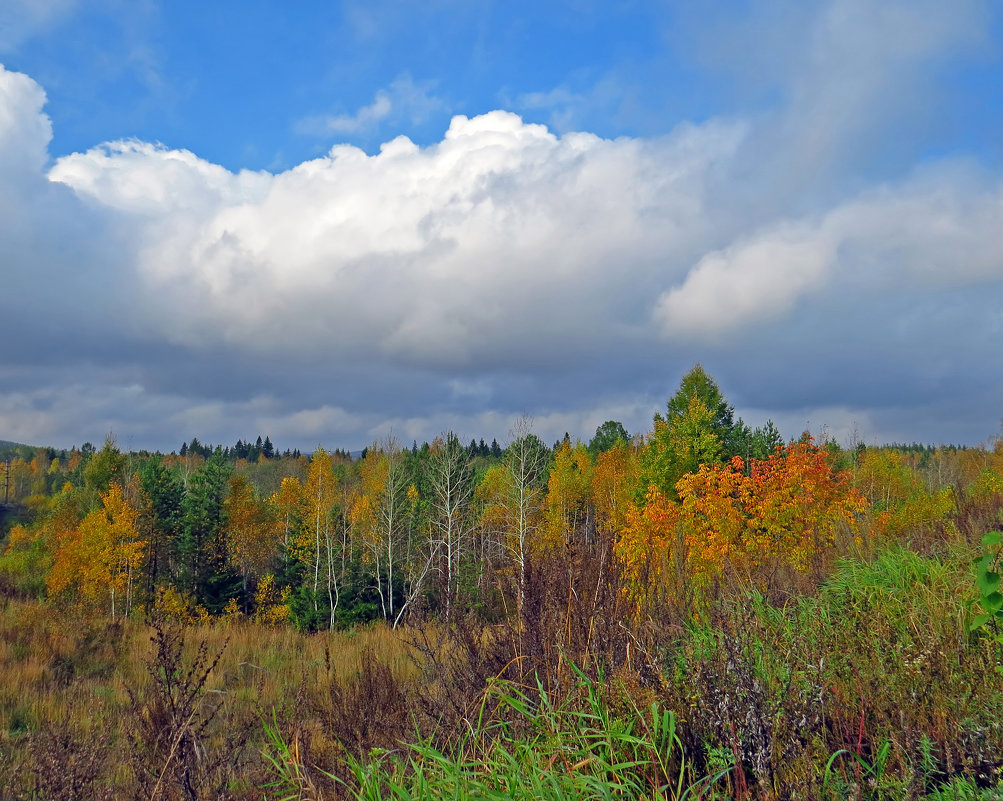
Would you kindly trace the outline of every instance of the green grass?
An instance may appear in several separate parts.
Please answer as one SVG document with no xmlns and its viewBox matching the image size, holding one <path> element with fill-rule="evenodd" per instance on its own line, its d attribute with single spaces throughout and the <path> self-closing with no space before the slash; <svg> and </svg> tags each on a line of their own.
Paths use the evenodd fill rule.
<svg viewBox="0 0 1003 801">
<path fill-rule="evenodd" d="M 578 672 L 579 684 L 562 702 L 555 701 L 540 685 L 528 689 L 503 680 L 492 684 L 468 730 L 447 750 L 425 739 L 393 751 L 382 750 L 371 753 L 366 759 L 351 759 L 353 781 L 342 783 L 349 797 L 361 801 L 436 799 L 516 801 L 572 799 L 657 799 L 720 798 L 730 767 L 695 781 L 676 728 L 676 715 L 655 702 L 648 710 L 632 709 L 628 715 L 613 716 L 604 687 Z M 313 798 L 309 770 L 272 726 L 267 726 L 271 747 L 268 756 L 277 777 L 269 787 L 275 799 Z"/>
</svg>

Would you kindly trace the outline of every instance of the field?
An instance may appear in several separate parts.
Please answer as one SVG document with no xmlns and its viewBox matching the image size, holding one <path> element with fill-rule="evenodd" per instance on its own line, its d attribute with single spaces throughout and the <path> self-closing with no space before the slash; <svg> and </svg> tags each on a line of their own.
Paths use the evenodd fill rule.
<svg viewBox="0 0 1003 801">
<path fill-rule="evenodd" d="M 684 622 L 669 614 L 620 628 L 588 615 L 609 610 L 564 607 L 523 626 L 458 626 L 393 631 L 383 624 L 342 632 L 309 634 L 237 620 L 184 628 L 59 617 L 37 601 L 6 599 L 0 615 L 0 723 L 5 797 L 261 798 L 266 797 L 519 797 L 748 798 L 992 798 L 998 792 L 1003 758 L 1001 647 L 992 638 L 967 632 L 973 584 L 968 547 L 957 541 L 932 555 L 896 545 L 842 563 L 818 589 L 780 602 L 722 587 L 706 613 Z M 605 626 L 601 640 L 582 648 L 585 626 Z M 541 587 L 539 604 L 553 603 L 556 592 Z"/>
</svg>

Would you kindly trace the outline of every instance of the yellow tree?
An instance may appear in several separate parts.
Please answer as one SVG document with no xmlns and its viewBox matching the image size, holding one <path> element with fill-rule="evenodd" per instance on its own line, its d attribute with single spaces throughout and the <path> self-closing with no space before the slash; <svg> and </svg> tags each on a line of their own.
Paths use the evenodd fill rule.
<svg viewBox="0 0 1003 801">
<path fill-rule="evenodd" d="M 69 590 L 76 590 L 88 601 L 97 606 L 107 605 L 113 620 L 131 613 L 134 581 L 144 557 L 146 542 L 141 539 L 137 527 L 138 510 L 125 497 L 121 485 L 114 483 L 100 496 L 102 507 L 87 514 L 75 531 L 64 532 L 55 555 L 54 563 L 47 580 L 50 591 L 55 594 Z"/>
<path fill-rule="evenodd" d="M 549 476 L 545 508 L 546 522 L 546 545 L 552 549 L 565 546 L 576 540 L 589 544 L 595 523 L 595 510 L 592 503 L 593 464 L 587 449 L 580 441 L 573 446 L 565 439 L 555 452 Z"/>
<path fill-rule="evenodd" d="M 284 552 L 288 555 L 293 533 L 297 527 L 298 517 L 303 505 L 303 486 L 299 479 L 293 476 L 288 476 L 281 479 L 280 488 L 269 497 L 268 501 L 273 511 L 273 516 Z"/>
<path fill-rule="evenodd" d="M 276 525 L 269 506 L 260 500 L 253 486 L 244 475 L 238 473 L 231 477 L 227 497 L 224 503 L 228 530 L 227 545 L 231 562 L 237 566 L 242 578 L 245 603 L 248 597 L 249 584 L 265 574 L 276 557 L 279 539 Z"/>
<path fill-rule="evenodd" d="M 361 487 L 354 501 L 351 514 L 354 528 L 375 568 L 377 587 L 381 603 L 381 610 L 385 619 L 395 619 L 397 606 L 394 594 L 394 584 L 399 578 L 400 563 L 407 555 L 401 552 L 406 550 L 407 513 L 410 506 L 408 495 L 409 485 L 404 453 L 395 439 L 389 438 L 382 443 L 373 445 L 360 465 Z"/>
<path fill-rule="evenodd" d="M 481 528 L 486 533 L 493 533 L 500 549 L 508 555 L 514 569 L 518 608 L 521 615 L 527 577 L 526 568 L 533 551 L 541 545 L 541 533 L 545 525 L 543 505 L 544 497 L 543 475 L 547 464 L 548 452 L 539 437 L 531 433 L 528 420 L 522 419 L 513 433 L 515 437 L 506 450 L 503 462 L 487 470 L 476 492 L 476 497 L 481 505 Z"/>
<path fill-rule="evenodd" d="M 303 487 L 301 514 L 304 524 L 303 534 L 295 549 L 304 557 L 307 536 L 312 546 L 312 561 L 314 610 L 319 610 L 319 591 L 322 563 L 325 570 L 325 580 L 330 608 L 330 625 L 333 629 L 338 590 L 334 567 L 333 543 L 330 518 L 337 501 L 337 479 L 334 473 L 331 456 L 319 446 L 311 458 L 307 472 L 307 479 Z"/>
<path fill-rule="evenodd" d="M 620 531 L 625 525 L 627 512 L 637 491 L 640 481 L 640 467 L 637 449 L 627 442 L 618 442 L 607 450 L 598 453 L 593 471 L 592 485 L 593 503 L 596 511 L 597 527 L 600 531 L 609 534 Z"/>
<path fill-rule="evenodd" d="M 930 489 L 923 475 L 910 463 L 902 452 L 886 448 L 868 448 L 860 454 L 854 477 L 854 484 L 870 502 L 875 513 L 874 519 L 878 529 L 885 534 L 896 537 L 908 531 L 938 526 L 950 526 L 946 516 L 955 509 L 953 487 L 944 486 L 937 490 Z"/>
</svg>

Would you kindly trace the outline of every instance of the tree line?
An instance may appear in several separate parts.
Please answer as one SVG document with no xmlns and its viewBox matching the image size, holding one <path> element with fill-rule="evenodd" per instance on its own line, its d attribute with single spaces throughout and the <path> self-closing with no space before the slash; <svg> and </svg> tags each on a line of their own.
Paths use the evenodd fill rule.
<svg viewBox="0 0 1003 801">
<path fill-rule="evenodd" d="M 740 420 L 704 368 L 697 365 L 687 373 L 646 436 L 631 436 L 619 421 L 606 421 L 586 444 L 566 436 L 549 448 L 524 420 L 505 446 L 474 439 L 466 446 L 453 431 L 409 448 L 389 437 L 354 456 L 345 450 L 279 453 L 268 436 L 226 448 L 187 441 L 176 454 L 122 453 L 110 438 L 101 449 L 37 450 L 29 460 L 17 455 L 5 470 L 27 517 L 10 528 L 0 567 L 13 591 L 45 595 L 54 602 L 90 606 L 114 619 L 155 610 L 184 619 L 241 616 L 318 631 L 381 618 L 395 625 L 412 615 L 476 614 L 490 621 L 520 610 L 534 560 L 606 545 L 632 577 L 638 594 L 657 593 L 681 563 L 699 586 L 728 569 L 755 584 L 780 571 L 804 570 L 835 555 L 839 541 L 869 531 L 947 524 L 959 480 L 993 493 L 1003 452 L 972 449 L 841 448 L 833 441 L 816 442 L 809 434 L 787 441 L 771 422 L 754 430 Z"/>
</svg>

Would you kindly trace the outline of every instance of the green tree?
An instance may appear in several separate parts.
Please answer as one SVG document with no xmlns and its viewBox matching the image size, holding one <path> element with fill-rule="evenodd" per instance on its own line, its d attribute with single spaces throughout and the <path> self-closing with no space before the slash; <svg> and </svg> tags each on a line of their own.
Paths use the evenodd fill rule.
<svg viewBox="0 0 1003 801">
<path fill-rule="evenodd" d="M 86 487 L 93 492 L 95 498 L 100 494 L 107 492 L 112 482 L 116 481 L 122 483 L 126 460 L 112 437 L 110 435 L 105 441 L 103 448 L 92 456 L 84 469 L 83 474 Z"/>
<path fill-rule="evenodd" d="M 745 455 L 746 441 L 751 435 L 742 420 L 735 422 L 733 406 L 729 405 L 714 381 L 698 363 L 684 376 L 676 393 L 668 400 L 666 416 L 656 413 L 654 420 L 654 429 L 642 454 L 641 484 L 638 489 L 639 501 L 643 499 L 648 487 L 655 486 L 668 498 L 677 498 L 675 484 L 685 474 L 697 471 L 702 464 L 722 464 L 735 455 Z"/>
<path fill-rule="evenodd" d="M 667 403 L 667 414 L 665 419 L 656 414 L 655 421 L 663 419 L 671 426 L 690 413 L 691 401 L 694 397 L 699 398 L 711 414 L 709 426 L 727 451 L 735 424 L 734 407 L 727 402 L 716 383 L 698 362 L 683 378 L 677 391 Z"/>
<path fill-rule="evenodd" d="M 609 420 L 605 422 L 596 429 L 595 435 L 588 445 L 588 450 L 594 459 L 599 453 L 607 451 L 619 443 L 630 443 L 631 437 L 621 422 Z"/>
<path fill-rule="evenodd" d="M 181 552 L 183 560 L 182 588 L 191 593 L 195 601 L 215 613 L 222 611 L 228 600 L 238 595 L 241 581 L 229 565 L 226 533 L 225 501 L 231 469 L 224 459 L 221 447 L 217 448 L 199 470 L 192 475 L 184 501 Z"/>
<path fill-rule="evenodd" d="M 149 544 L 146 556 L 145 574 L 146 592 L 150 598 L 154 597 L 157 588 L 165 576 L 174 578 L 178 568 L 179 540 L 183 517 L 184 489 L 176 475 L 164 466 L 160 459 L 151 459 L 143 465 L 139 472 L 141 500 L 138 526 Z"/>
</svg>

